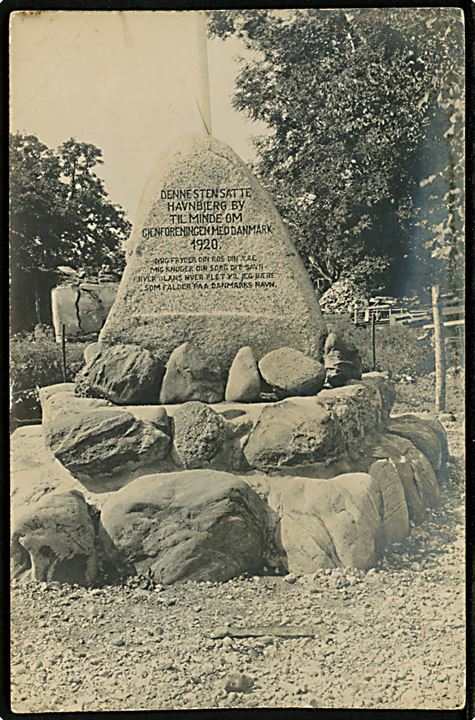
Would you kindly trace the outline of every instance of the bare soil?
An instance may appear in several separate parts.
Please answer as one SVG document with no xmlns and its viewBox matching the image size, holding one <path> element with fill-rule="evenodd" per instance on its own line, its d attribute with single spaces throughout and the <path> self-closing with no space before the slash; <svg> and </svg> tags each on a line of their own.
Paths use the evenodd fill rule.
<svg viewBox="0 0 475 720">
<path fill-rule="evenodd" d="M 374 569 L 365 574 L 356 570 L 326 571 L 303 577 L 241 577 L 225 583 L 189 583 L 151 590 L 126 587 L 84 588 L 56 584 L 13 584 L 11 598 L 12 709 L 18 712 L 98 711 L 257 707 L 452 708 L 464 705 L 465 631 L 465 599 L 463 429 L 460 416 L 455 423 L 447 423 L 451 454 L 448 477 L 442 489 L 441 502 L 401 546 L 393 547 Z M 255 638 L 209 637 L 225 624 L 242 626 L 312 626 L 315 637 L 288 638 L 270 635 Z M 395 411 L 409 411 L 408 407 L 398 406 Z"/>
</svg>

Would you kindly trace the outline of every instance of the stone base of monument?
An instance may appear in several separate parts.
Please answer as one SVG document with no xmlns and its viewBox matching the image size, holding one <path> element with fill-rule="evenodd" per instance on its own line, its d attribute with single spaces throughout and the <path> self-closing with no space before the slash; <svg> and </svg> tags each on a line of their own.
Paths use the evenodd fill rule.
<svg viewBox="0 0 475 720">
<path fill-rule="evenodd" d="M 76 397 L 72 383 L 42 388 L 43 425 L 20 428 L 12 435 L 12 558 L 14 576 L 88 584 L 114 582 L 124 576 L 152 572 L 157 582 L 172 583 L 187 579 L 222 581 L 246 573 L 310 573 L 322 568 L 343 566 L 367 569 L 376 563 L 384 548 L 405 539 L 412 523 L 422 523 L 426 508 L 436 505 L 447 453 L 446 435 L 441 423 L 409 415 L 390 417 L 393 395 L 388 379 L 383 373 L 370 373 L 344 386 L 303 397 L 289 397 L 277 402 L 207 404 L 197 401 L 168 405 L 115 405 L 103 399 Z"/>
</svg>

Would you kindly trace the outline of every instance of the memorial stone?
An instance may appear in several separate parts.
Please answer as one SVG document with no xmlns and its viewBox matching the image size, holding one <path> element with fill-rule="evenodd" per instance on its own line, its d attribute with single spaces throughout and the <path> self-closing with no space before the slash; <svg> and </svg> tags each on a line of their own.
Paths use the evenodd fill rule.
<svg viewBox="0 0 475 720">
<path fill-rule="evenodd" d="M 134 344 L 147 348 L 165 363 L 178 345 L 188 341 L 197 345 L 208 359 L 217 361 L 226 372 L 240 347 L 250 346 L 258 359 L 277 347 L 290 346 L 315 357 L 321 356 L 325 326 L 314 289 L 295 248 L 270 197 L 245 165 L 229 147 L 214 138 L 201 134 L 186 135 L 160 159 L 144 193 L 128 245 L 127 264 L 117 296 L 100 336 L 102 344 Z"/>
</svg>

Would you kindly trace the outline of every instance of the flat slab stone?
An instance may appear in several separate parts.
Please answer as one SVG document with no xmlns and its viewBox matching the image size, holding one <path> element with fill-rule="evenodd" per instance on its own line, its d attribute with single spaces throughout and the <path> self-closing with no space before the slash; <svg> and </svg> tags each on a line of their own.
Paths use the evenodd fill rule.
<svg viewBox="0 0 475 720">
<path fill-rule="evenodd" d="M 263 401 L 254 403 L 232 402 L 208 403 L 209 407 L 211 408 L 228 420 L 234 419 L 245 415 L 256 421 L 264 408 L 276 406 L 278 403 L 274 401 Z M 164 404 L 162 405 L 155 405 L 139 406 L 131 405 L 121 406 L 120 409 L 131 413 L 139 418 L 148 419 L 144 417 L 143 413 L 144 407 L 150 412 L 153 410 L 163 409 L 171 419 L 177 413 L 183 404 Z M 317 396 L 309 396 L 305 397 L 299 396 L 293 397 L 294 396 L 285 399 L 302 408 L 315 406 Z"/>
<path fill-rule="evenodd" d="M 150 421 L 144 420 L 120 409 L 103 399 L 75 397 L 71 391 L 59 392 L 54 387 L 40 389 L 40 399 L 43 415 L 42 429 L 46 445 L 51 449 L 57 459 L 76 476 L 91 478 L 118 474 L 128 467 L 159 463 L 167 458 L 171 438 Z"/>
<path fill-rule="evenodd" d="M 26 507 L 32 506 L 47 494 L 55 492 L 65 492 L 71 489 L 78 490 L 85 498 L 88 504 L 99 509 L 110 494 L 116 491 L 138 476 L 156 471 L 156 463 L 152 466 L 144 466 L 139 463 L 133 468 L 127 467 L 110 476 L 95 474 L 93 479 L 75 477 L 54 455 L 52 451 L 46 446 L 41 425 L 19 427 L 11 436 L 11 485 L 10 504 L 12 521 L 15 522 L 16 515 Z M 174 469 L 174 464 L 160 463 L 160 471 L 166 472 Z"/>
<path fill-rule="evenodd" d="M 149 349 L 165 362 L 175 348 L 187 341 L 195 343 L 208 358 L 216 360 L 226 372 L 240 347 L 251 346 L 257 360 L 268 352 L 283 346 L 289 346 L 316 357 L 321 356 L 325 326 L 314 289 L 297 252 L 270 197 L 236 154 L 222 142 L 202 134 L 186 135 L 158 160 L 157 167 L 145 190 L 128 246 L 127 264 L 116 299 L 98 340 L 105 344 L 136 344 Z"/>
</svg>

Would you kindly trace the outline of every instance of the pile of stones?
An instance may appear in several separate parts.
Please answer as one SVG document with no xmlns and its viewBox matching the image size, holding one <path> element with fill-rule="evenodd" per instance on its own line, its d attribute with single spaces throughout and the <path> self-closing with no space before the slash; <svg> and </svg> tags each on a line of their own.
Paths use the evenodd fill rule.
<svg viewBox="0 0 475 720">
<path fill-rule="evenodd" d="M 233 402 L 205 403 L 197 399 L 177 404 L 147 405 L 114 405 L 103 398 L 76 397 L 74 383 L 42 388 L 43 426 L 17 429 L 12 440 L 14 471 L 12 556 L 14 576 L 88 584 L 115 581 L 126 576 L 152 574 L 159 583 L 172 583 L 187 579 L 221 581 L 246 573 L 310 573 L 322 568 L 349 567 L 368 569 L 374 565 L 384 548 L 401 541 L 409 534 L 410 522 L 422 522 L 426 508 L 436 505 L 447 454 L 446 436 L 441 423 L 412 416 L 389 417 L 394 395 L 390 383 L 383 373 L 369 373 L 338 388 L 325 388 L 314 394 L 255 403 Z"/>
<path fill-rule="evenodd" d="M 89 345 L 85 352 L 86 365 L 76 379 L 75 393 L 79 396 L 105 399 L 119 405 L 136 404 L 161 404 L 180 403 L 195 400 L 207 403 L 218 403 L 222 401 L 250 403 L 265 399 L 279 400 L 287 397 L 316 395 L 323 387 L 326 379 L 329 387 L 343 386 L 348 380 L 361 378 L 362 367 L 358 351 L 348 347 L 336 334 L 332 333 L 326 338 L 323 363 L 291 347 L 281 347 L 266 353 L 257 363 L 252 347 L 244 346 L 239 349 L 227 373 L 214 361 L 206 357 L 197 346 L 189 342 L 183 343 L 172 352 L 165 366 L 153 351 L 132 344 L 104 346 L 97 342 Z"/>
<path fill-rule="evenodd" d="M 448 449 L 442 425 L 412 416 L 390 417 L 394 393 L 387 377 L 380 373 L 363 374 L 359 354 L 327 330 L 314 289 L 270 196 L 231 149 L 210 136 L 197 133 L 183 138 L 160 159 L 144 192 L 127 248 L 127 264 L 116 298 L 96 343 L 86 349 L 86 366 L 75 382 L 41 388 L 42 426 L 21 427 L 12 435 L 12 557 L 14 577 L 86 584 L 112 582 L 127 576 L 148 576 L 163 584 L 186 580 L 222 581 L 247 573 L 309 573 L 338 567 L 371 568 L 385 548 L 408 535 L 411 522 L 421 522 L 426 508 L 436 504 Z M 216 205 L 223 210 L 213 220 L 208 213 Z"/>
<path fill-rule="evenodd" d="M 343 279 L 336 282 L 327 290 L 321 296 L 319 302 L 322 312 L 329 314 L 334 314 L 347 313 L 353 310 L 355 304 L 367 304 L 367 299 L 361 289 L 349 279 Z"/>
</svg>

